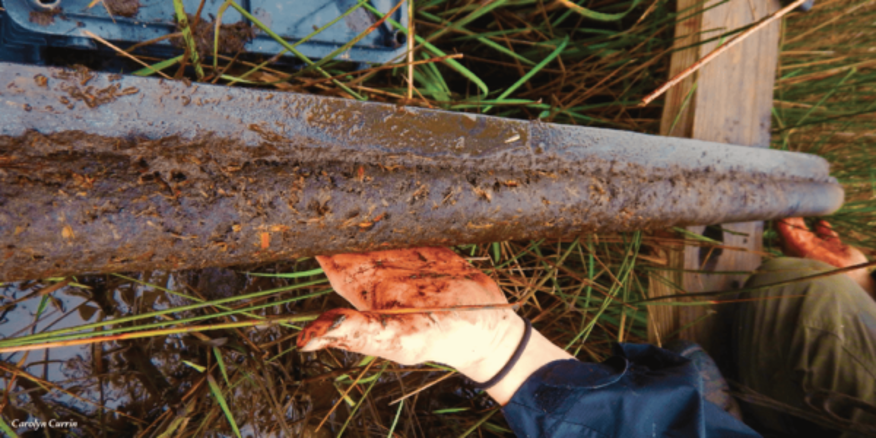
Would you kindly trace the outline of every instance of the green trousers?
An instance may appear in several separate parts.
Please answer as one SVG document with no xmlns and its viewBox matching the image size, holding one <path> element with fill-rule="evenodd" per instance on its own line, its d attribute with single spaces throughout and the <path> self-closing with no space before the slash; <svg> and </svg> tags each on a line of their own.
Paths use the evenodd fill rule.
<svg viewBox="0 0 876 438">
<path fill-rule="evenodd" d="M 837 436 L 841 434 L 822 427 L 826 418 L 832 424 L 846 425 L 843 436 L 861 436 L 859 425 L 876 430 L 876 301 L 847 276 L 840 274 L 761 289 L 751 293 L 750 297 L 764 300 L 742 302 L 735 310 L 731 346 L 736 375 L 734 380 L 783 406 L 765 408 L 762 401 L 756 404 L 744 403 L 743 409 L 747 421 L 768 436 Z M 779 258 L 768 261 L 746 283 L 747 287 L 763 286 L 836 269 L 818 261 L 793 258 Z M 788 415 L 788 411 L 795 411 L 797 415 Z M 801 414 L 810 420 L 800 419 Z"/>
</svg>

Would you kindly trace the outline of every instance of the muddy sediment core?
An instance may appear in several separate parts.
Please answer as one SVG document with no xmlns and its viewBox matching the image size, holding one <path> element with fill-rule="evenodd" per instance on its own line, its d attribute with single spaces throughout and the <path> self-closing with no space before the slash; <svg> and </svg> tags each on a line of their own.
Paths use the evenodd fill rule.
<svg viewBox="0 0 876 438">
<path fill-rule="evenodd" d="M 0 67 L 0 84 L 8 104 L 0 113 L 0 281 L 86 273 L 186 269 L 273 261 L 313 255 L 407 247 L 543 238 L 571 238 L 593 231 L 619 231 L 680 225 L 721 223 L 827 212 L 842 203 L 842 190 L 827 174 L 827 162 L 811 156 L 672 140 L 616 131 L 569 127 L 294 94 L 255 91 L 15 65 L 13 72 Z M 107 90 L 99 103 L 73 99 L 76 89 Z"/>
</svg>

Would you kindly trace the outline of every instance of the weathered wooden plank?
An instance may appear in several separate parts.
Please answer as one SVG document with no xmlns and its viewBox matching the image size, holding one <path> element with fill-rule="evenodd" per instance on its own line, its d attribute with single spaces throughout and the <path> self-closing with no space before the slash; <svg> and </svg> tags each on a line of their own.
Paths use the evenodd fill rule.
<svg viewBox="0 0 876 438">
<path fill-rule="evenodd" d="M 776 22 L 754 34 L 701 69 L 694 80 L 682 82 L 667 94 L 661 127 L 661 134 L 761 147 L 768 147 L 773 88 L 777 63 L 780 23 Z M 724 249 L 719 255 L 691 246 L 681 249 L 666 248 L 667 268 L 679 270 L 748 271 L 756 269 L 761 260 L 763 222 L 723 224 L 724 232 L 716 235 L 728 247 L 742 248 L 738 250 Z M 779 9 L 779 0 L 757 1 L 732 0 L 712 8 L 718 1 L 705 2 L 696 28 L 693 19 L 682 22 L 676 27 L 676 36 L 684 36 L 678 43 L 685 46 L 755 22 Z M 678 307 L 654 306 L 650 313 L 649 338 L 654 343 L 688 324 L 698 322 L 681 333 L 681 337 L 694 340 L 709 348 L 709 334 L 714 331 L 716 320 L 707 317 L 713 310 L 703 306 Z M 740 275 L 685 273 L 668 271 L 651 280 L 651 296 L 664 296 L 678 292 L 666 283 L 681 285 L 689 293 L 738 287 L 745 278 Z M 681 71 L 716 48 L 721 42 L 716 40 L 698 46 L 696 58 L 687 50 L 676 52 L 673 56 L 670 74 Z M 701 0 L 679 0 L 679 9 L 694 8 Z M 702 234 L 706 227 L 690 227 L 689 231 Z M 695 86 L 693 97 L 685 100 Z"/>
<path fill-rule="evenodd" d="M 678 23 L 675 28 L 675 49 L 686 48 L 674 52 L 671 58 L 668 78 L 673 77 L 697 61 L 700 56 L 700 50 L 695 44 L 699 42 L 700 38 L 699 34 L 701 26 L 701 0 L 678 0 L 678 11 L 688 11 L 684 13 L 687 19 Z M 681 137 L 691 137 L 692 131 L 695 100 L 689 97 L 697 76 L 690 76 L 666 92 L 660 132 L 661 135 Z"/>
<path fill-rule="evenodd" d="M 686 14 L 688 19 L 678 22 L 674 30 L 675 40 L 674 47 L 676 51 L 672 54 L 668 77 L 674 77 L 699 59 L 699 49 L 695 44 L 699 42 L 699 34 L 701 26 L 701 0 L 677 0 L 677 10 Z M 692 131 L 695 100 L 691 94 L 697 77 L 693 74 L 666 92 L 660 132 L 662 136 L 691 137 Z M 664 339 L 679 328 L 679 312 L 675 306 L 649 306 L 648 339 L 650 343 L 661 345 Z M 649 294 L 653 297 L 667 296 L 676 294 L 683 281 L 682 271 L 666 271 L 652 271 L 649 280 Z M 684 249 L 667 244 L 657 249 L 659 259 L 665 260 L 666 268 L 677 269 L 684 267 Z"/>
</svg>

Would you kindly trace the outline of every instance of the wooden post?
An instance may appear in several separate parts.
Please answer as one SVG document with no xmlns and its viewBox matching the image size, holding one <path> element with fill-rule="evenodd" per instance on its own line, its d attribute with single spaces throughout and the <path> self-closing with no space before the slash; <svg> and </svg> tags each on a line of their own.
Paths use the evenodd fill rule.
<svg viewBox="0 0 876 438">
<path fill-rule="evenodd" d="M 754 34 L 704 67 L 692 78 L 685 80 L 667 93 L 661 126 L 661 134 L 759 147 L 768 147 L 774 82 L 778 58 L 780 23 L 776 22 Z M 688 293 L 736 288 L 746 279 L 744 275 L 684 273 L 680 270 L 749 271 L 756 269 L 761 261 L 763 222 L 722 224 L 723 232 L 709 237 L 722 241 L 725 247 L 743 248 L 738 250 L 726 248 L 717 255 L 693 246 L 666 249 L 663 255 L 670 270 L 651 276 L 650 289 L 651 296 L 665 296 L 679 293 L 678 286 Z M 735 0 L 710 8 L 718 1 L 678 0 L 678 11 L 689 10 L 685 15 L 693 17 L 676 25 L 676 47 L 685 47 L 757 21 L 779 9 L 779 0 L 755 1 Z M 650 311 L 649 342 L 666 342 L 668 336 L 689 324 L 696 323 L 681 332 L 680 337 L 696 341 L 711 350 L 710 334 L 715 330 L 716 319 L 706 316 L 715 311 L 704 306 L 652 306 Z M 671 60 L 670 77 L 686 68 L 717 47 L 721 41 L 715 40 L 696 47 L 674 53 Z M 703 234 L 706 227 L 688 227 L 691 232 Z"/>
</svg>

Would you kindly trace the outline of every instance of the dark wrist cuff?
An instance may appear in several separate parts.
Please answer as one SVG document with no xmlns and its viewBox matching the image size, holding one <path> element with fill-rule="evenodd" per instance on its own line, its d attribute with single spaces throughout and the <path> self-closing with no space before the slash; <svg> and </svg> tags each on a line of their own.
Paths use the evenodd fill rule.
<svg viewBox="0 0 876 438">
<path fill-rule="evenodd" d="M 517 348 L 514 353 L 506 364 L 494 377 L 487 381 L 482 383 L 475 383 L 474 388 L 486 390 L 494 386 L 505 377 L 506 377 L 516 364 L 522 355 L 528 343 L 531 336 L 532 328 L 531 322 L 527 319 L 523 318 L 525 325 L 524 334 Z"/>
</svg>

